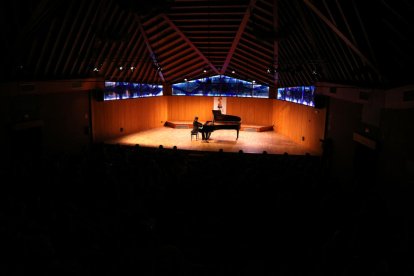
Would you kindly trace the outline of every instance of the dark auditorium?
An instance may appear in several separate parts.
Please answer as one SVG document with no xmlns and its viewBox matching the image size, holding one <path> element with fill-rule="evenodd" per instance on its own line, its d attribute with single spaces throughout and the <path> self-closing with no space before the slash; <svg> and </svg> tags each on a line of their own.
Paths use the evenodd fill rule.
<svg viewBox="0 0 414 276">
<path fill-rule="evenodd" d="M 128 275 L 153 276 L 197 276 L 292 275 L 357 276 L 414 275 L 414 205 L 414 4 L 410 1 L 300 0 L 68 0 L 8 0 L 1 4 L 0 17 L 2 32 L 0 72 L 0 218 L 1 275 L 85 276 Z"/>
</svg>

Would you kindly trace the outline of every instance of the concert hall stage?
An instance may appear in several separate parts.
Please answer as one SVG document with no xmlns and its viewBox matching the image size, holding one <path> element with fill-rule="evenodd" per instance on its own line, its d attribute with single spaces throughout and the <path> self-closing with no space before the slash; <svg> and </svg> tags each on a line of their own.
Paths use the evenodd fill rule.
<svg viewBox="0 0 414 276">
<path fill-rule="evenodd" d="M 274 126 L 270 125 L 265 126 L 263 125 L 251 125 L 241 124 L 240 129 L 240 131 L 251 131 L 255 132 L 272 131 Z M 187 129 L 191 129 L 193 128 L 192 121 L 169 121 L 165 122 L 164 126 L 174 128 Z"/>
<path fill-rule="evenodd" d="M 222 129 L 212 132 L 210 139 L 208 143 L 202 142 L 200 134 L 198 140 L 191 137 L 192 122 L 181 122 L 175 125 L 176 127 L 167 126 L 138 132 L 125 135 L 105 142 L 110 144 L 139 145 L 145 147 L 150 147 L 157 148 L 161 145 L 165 148 L 172 148 L 175 146 L 179 149 L 183 150 L 202 151 L 218 151 L 221 149 L 226 152 L 238 152 L 241 150 L 246 153 L 262 153 L 265 151 L 269 154 L 284 154 L 285 152 L 291 155 L 304 155 L 308 153 L 312 155 L 320 155 L 316 152 L 313 152 L 296 143 L 285 136 L 274 131 L 263 131 L 260 127 L 254 128 L 246 128 L 251 131 L 240 131 L 238 140 L 236 130 L 230 129 Z M 255 128 L 255 132 L 250 130 Z"/>
</svg>

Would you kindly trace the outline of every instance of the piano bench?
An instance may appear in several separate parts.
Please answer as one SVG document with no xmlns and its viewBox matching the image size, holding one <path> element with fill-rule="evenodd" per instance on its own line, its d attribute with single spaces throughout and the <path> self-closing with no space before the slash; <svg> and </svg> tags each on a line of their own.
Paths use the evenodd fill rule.
<svg viewBox="0 0 414 276">
<path fill-rule="evenodd" d="M 194 135 L 196 139 L 197 141 L 198 139 L 198 131 L 194 132 L 195 131 L 191 130 L 191 139 L 192 141 Z"/>
</svg>

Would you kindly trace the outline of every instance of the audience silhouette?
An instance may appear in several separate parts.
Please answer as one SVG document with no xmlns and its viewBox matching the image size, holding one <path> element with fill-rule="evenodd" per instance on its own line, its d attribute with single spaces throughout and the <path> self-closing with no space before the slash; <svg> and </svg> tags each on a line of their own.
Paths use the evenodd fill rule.
<svg viewBox="0 0 414 276">
<path fill-rule="evenodd" d="M 176 148 L 146 148 L 138 145 L 132 146 L 97 144 L 78 155 L 64 154 L 42 158 L 24 167 L 8 171 L 13 182 L 2 185 L 1 201 L 4 208 L 2 213 L 7 225 L 2 227 L 3 270 L 8 269 L 6 275 L 40 274 L 45 275 L 111 275 L 128 273 L 146 275 L 242 275 L 246 273 L 312 275 L 389 275 L 396 271 L 398 275 L 411 275 L 414 269 L 403 258 L 409 251 L 406 243 L 411 238 L 406 217 L 392 213 L 398 208 L 389 196 L 399 197 L 398 190 L 392 194 L 370 189 L 345 191 L 322 171 L 324 165 L 319 157 L 310 155 L 300 156 L 244 153 L 183 151 Z"/>
</svg>

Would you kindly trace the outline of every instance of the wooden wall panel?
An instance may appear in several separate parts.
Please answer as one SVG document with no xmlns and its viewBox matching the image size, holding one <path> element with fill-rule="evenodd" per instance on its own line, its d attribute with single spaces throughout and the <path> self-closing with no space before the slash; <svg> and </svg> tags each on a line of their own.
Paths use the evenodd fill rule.
<svg viewBox="0 0 414 276">
<path fill-rule="evenodd" d="M 288 137 L 297 143 L 321 155 L 321 144 L 320 139 L 324 139 L 325 131 L 326 109 L 318 109 L 288 102 L 283 101 L 273 100 L 273 117 L 272 121 L 275 122 L 274 129 L 277 132 Z"/>
<path fill-rule="evenodd" d="M 196 115 L 199 117 L 199 121 L 203 123 L 208 120 L 212 120 L 212 112 L 214 100 L 214 98 L 212 97 L 192 96 L 168 96 L 168 121 L 192 121 Z"/>
<path fill-rule="evenodd" d="M 192 121 L 194 116 L 198 116 L 201 123 L 212 119 L 214 97 L 168 96 L 145 98 L 130 100 L 99 102 L 93 102 L 93 125 L 95 141 L 101 141 L 130 133 L 163 126 L 165 121 Z M 267 125 L 274 125 L 274 131 L 284 135 L 314 152 L 320 152 L 321 148 L 320 139 L 324 138 L 326 114 L 326 109 L 317 109 L 287 102 L 270 99 L 235 98 L 227 98 L 227 114 L 241 116 L 242 124 Z M 123 127 L 123 133 L 119 129 Z"/>
<path fill-rule="evenodd" d="M 88 132 L 89 126 L 89 103 L 87 91 L 78 91 L 70 93 L 60 93 L 56 92 L 48 94 L 43 94 L 39 96 L 39 118 L 44 122 L 43 131 L 43 135 L 44 151 L 49 153 L 64 152 L 80 152 L 83 146 L 87 145 L 91 139 Z"/>
<path fill-rule="evenodd" d="M 167 119 L 167 97 L 149 97 L 147 98 L 113 101 L 105 101 L 101 102 L 93 101 L 93 127 L 94 141 L 103 141 L 108 139 L 135 132 L 160 127 L 162 127 Z M 123 128 L 122 132 L 119 130 Z"/>
<path fill-rule="evenodd" d="M 214 101 L 214 97 L 201 97 L 179 96 L 170 96 L 168 102 L 168 120 L 173 121 L 188 121 L 193 119 L 196 114 L 199 117 L 200 121 L 212 120 L 212 112 Z M 243 124 L 272 125 L 272 100 L 266 99 L 238 98 L 233 98 L 229 97 L 226 99 L 227 105 L 227 114 L 241 116 Z"/>
<path fill-rule="evenodd" d="M 272 103 L 273 100 L 269 99 L 243 98 L 232 98 L 228 97 L 227 100 L 227 114 L 240 116 L 242 119 L 242 124 L 264 125 L 265 126 L 273 124 L 272 118 L 272 114 L 273 110 Z"/>
</svg>

